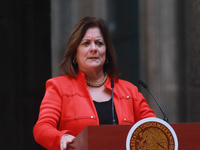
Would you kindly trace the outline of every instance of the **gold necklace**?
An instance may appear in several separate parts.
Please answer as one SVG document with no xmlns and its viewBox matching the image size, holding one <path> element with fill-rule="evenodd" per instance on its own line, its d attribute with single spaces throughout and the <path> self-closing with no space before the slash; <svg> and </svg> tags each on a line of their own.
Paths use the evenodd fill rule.
<svg viewBox="0 0 200 150">
<path fill-rule="evenodd" d="M 107 78 L 107 74 L 106 73 L 104 79 L 100 82 L 96 83 L 86 80 L 87 84 L 91 86 L 97 87 L 101 86 L 106 82 Z"/>
</svg>

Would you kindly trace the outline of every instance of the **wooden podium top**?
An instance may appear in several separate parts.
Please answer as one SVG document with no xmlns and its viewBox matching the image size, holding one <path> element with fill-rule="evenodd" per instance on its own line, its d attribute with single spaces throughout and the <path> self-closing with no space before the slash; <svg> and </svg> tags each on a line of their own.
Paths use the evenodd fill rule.
<svg viewBox="0 0 200 150">
<path fill-rule="evenodd" d="M 130 129 L 133 126 L 131 125 L 102 125 L 98 126 L 87 126 L 75 139 L 74 146 L 75 144 L 75 149 L 80 150 L 105 150 L 103 149 L 112 150 L 121 150 L 126 149 L 126 138 Z"/>
<path fill-rule="evenodd" d="M 98 126 L 88 126 L 76 137 L 74 143 L 70 145 L 76 148 L 74 149 L 76 150 L 114 150 L 126 150 L 126 140 L 128 133 L 132 126 L 133 125 L 100 125 Z M 200 123 L 181 123 L 179 124 L 170 124 L 176 133 L 178 140 L 178 146 L 180 150 L 186 150 L 190 149 L 195 150 L 200 149 Z"/>
</svg>

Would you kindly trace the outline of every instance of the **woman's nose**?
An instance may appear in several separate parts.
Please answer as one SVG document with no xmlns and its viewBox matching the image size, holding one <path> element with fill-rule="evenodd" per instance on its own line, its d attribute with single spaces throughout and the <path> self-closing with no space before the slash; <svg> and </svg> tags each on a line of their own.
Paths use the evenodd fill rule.
<svg viewBox="0 0 200 150">
<path fill-rule="evenodd" d="M 97 51 L 97 48 L 95 43 L 93 41 L 91 44 L 90 50 L 93 51 Z"/>
</svg>

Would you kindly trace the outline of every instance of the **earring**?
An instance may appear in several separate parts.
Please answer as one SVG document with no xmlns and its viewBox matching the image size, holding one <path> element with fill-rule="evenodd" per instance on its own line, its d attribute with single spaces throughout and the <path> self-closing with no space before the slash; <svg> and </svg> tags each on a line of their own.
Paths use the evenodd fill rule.
<svg viewBox="0 0 200 150">
<path fill-rule="evenodd" d="M 77 59 L 75 57 L 73 60 L 73 64 L 77 64 Z"/>
</svg>

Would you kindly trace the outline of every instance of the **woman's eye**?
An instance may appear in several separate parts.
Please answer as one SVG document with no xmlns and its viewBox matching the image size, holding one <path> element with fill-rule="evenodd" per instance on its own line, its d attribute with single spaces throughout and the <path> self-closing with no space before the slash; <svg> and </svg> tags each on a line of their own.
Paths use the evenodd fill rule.
<svg viewBox="0 0 200 150">
<path fill-rule="evenodd" d="M 89 42 L 84 42 L 83 45 L 85 46 L 89 45 Z"/>
<path fill-rule="evenodd" d="M 98 46 L 102 46 L 103 44 L 103 42 L 96 42 L 96 43 Z"/>
</svg>

